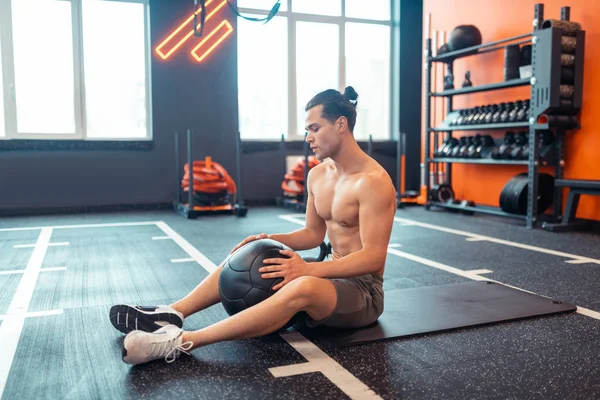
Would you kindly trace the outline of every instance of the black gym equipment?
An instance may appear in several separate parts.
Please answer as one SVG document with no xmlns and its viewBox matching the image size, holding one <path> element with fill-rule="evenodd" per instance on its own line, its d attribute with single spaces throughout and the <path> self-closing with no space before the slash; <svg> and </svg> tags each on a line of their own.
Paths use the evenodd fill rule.
<svg viewBox="0 0 600 400">
<path fill-rule="evenodd" d="M 319 326 L 315 328 L 309 328 L 301 324 L 295 325 L 297 329 L 310 340 L 336 348 L 352 346 L 388 340 L 400 339 L 420 335 L 443 332 L 529 318 L 553 315 L 577 311 L 576 306 L 549 298 L 512 288 L 508 286 L 490 281 L 471 281 L 462 283 L 385 291 L 385 311 L 375 323 L 366 327 L 357 329 L 344 329 Z"/>
<path fill-rule="evenodd" d="M 505 185 L 501 192 L 499 200 L 500 208 L 505 212 L 523 216 L 527 213 L 528 195 L 528 189 L 529 181 L 526 173 L 521 173 L 510 179 Z M 554 199 L 555 180 L 553 176 L 545 173 L 539 173 L 538 178 L 538 190 L 537 209 L 540 214 L 544 213 L 552 204 Z"/>
<path fill-rule="evenodd" d="M 279 251 L 291 249 L 280 242 L 270 239 L 260 239 L 248 243 L 229 256 L 225 261 L 219 277 L 219 292 L 222 304 L 225 310 L 229 315 L 233 315 L 263 301 L 274 294 L 273 287 L 282 281 L 282 278 L 262 278 L 259 269 L 265 266 L 264 260 L 271 258 L 288 258 Z M 323 242 L 319 247 L 319 257 L 304 257 L 303 260 L 307 262 L 322 262 L 331 252 L 331 245 Z"/>
<path fill-rule="evenodd" d="M 236 138 L 236 151 L 237 179 L 238 183 L 236 187 L 235 200 L 225 194 L 222 196 L 207 196 L 194 192 L 194 179 L 189 179 L 189 186 L 187 192 L 187 203 L 182 201 L 181 179 L 182 175 L 180 161 L 180 141 L 179 134 L 177 131 L 174 136 L 175 140 L 176 186 L 176 198 L 173 204 L 175 212 L 187 219 L 194 219 L 203 214 L 208 213 L 233 213 L 239 217 L 246 217 L 248 209 L 244 204 L 241 185 L 241 141 L 239 131 Z M 192 137 L 193 133 L 193 129 L 187 129 L 186 136 L 186 142 L 187 164 L 190 170 L 190 177 L 193 177 Z"/>
<path fill-rule="evenodd" d="M 283 278 L 264 279 L 259 271 L 264 265 L 264 260 L 270 258 L 289 258 L 279 252 L 281 250 L 290 250 L 290 248 L 279 242 L 269 239 L 262 239 L 250 242 L 233 253 L 224 263 L 219 278 L 219 293 L 223 307 L 229 315 L 233 315 L 263 301 L 274 294 L 272 287 L 281 282 Z"/>
<path fill-rule="evenodd" d="M 592 229 L 595 223 L 591 221 L 576 221 L 576 214 L 579 203 L 580 195 L 589 195 L 600 196 L 600 181 L 596 180 L 580 180 L 558 179 L 555 182 L 555 187 L 560 189 L 567 188 L 569 189 L 565 211 L 562 219 L 560 223 L 553 223 L 543 222 L 542 227 L 546 230 L 552 232 L 567 232 L 579 230 Z"/>
</svg>

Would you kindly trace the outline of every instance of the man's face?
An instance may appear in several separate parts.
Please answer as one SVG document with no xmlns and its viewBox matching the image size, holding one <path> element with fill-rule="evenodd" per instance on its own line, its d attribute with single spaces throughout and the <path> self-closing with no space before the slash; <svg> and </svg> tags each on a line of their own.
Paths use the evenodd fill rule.
<svg viewBox="0 0 600 400">
<path fill-rule="evenodd" d="M 340 135 L 334 124 L 331 123 L 326 119 L 321 116 L 322 109 L 322 105 L 319 105 L 308 110 L 306 114 L 305 124 L 305 128 L 307 132 L 306 141 L 310 146 L 316 157 L 321 162 L 336 152 L 340 141 Z"/>
</svg>

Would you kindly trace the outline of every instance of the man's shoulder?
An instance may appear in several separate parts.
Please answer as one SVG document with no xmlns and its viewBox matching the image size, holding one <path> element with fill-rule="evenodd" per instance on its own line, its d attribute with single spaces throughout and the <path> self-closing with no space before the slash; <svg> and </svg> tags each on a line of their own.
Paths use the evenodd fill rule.
<svg viewBox="0 0 600 400">
<path fill-rule="evenodd" d="M 378 164 L 360 174 L 359 182 L 360 189 L 368 192 L 377 193 L 379 197 L 384 194 L 393 194 L 395 199 L 395 188 L 391 178 L 387 171 L 381 166 Z"/>
</svg>

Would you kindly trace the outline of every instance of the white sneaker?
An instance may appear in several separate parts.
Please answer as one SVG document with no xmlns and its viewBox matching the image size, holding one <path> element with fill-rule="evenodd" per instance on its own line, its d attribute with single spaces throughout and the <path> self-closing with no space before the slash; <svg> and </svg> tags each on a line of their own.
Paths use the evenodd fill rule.
<svg viewBox="0 0 600 400">
<path fill-rule="evenodd" d="M 152 306 L 141 306 L 122 304 L 111 306 L 109 317 L 111 322 L 116 329 L 126 334 L 135 330 L 141 330 L 147 332 L 153 332 L 162 327 L 171 324 L 175 325 L 182 328 L 184 320 L 183 314 L 166 305 Z"/>
<path fill-rule="evenodd" d="M 164 358 L 167 363 L 171 363 L 177 359 L 182 351 L 189 355 L 187 351 L 193 346 L 192 342 L 182 343 L 182 336 L 183 330 L 174 325 L 167 325 L 152 333 L 140 331 L 132 331 L 125 337 L 123 345 L 122 358 L 124 362 L 134 365 L 140 364 L 159 359 Z"/>
</svg>

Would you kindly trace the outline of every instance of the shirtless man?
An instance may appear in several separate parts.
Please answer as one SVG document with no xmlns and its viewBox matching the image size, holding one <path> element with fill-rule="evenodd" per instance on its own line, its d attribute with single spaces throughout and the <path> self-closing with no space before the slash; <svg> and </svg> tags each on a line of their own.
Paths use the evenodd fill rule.
<svg viewBox="0 0 600 400">
<path fill-rule="evenodd" d="M 123 359 L 126 363 L 138 364 L 162 358 L 171 363 L 183 352 L 218 342 L 256 337 L 272 333 L 283 327 L 297 312 L 304 311 L 307 315 L 307 325 L 314 326 L 321 324 L 339 327 L 361 327 L 375 322 L 383 311 L 383 274 L 396 206 L 395 188 L 388 174 L 379 164 L 360 149 L 353 135 L 356 118 L 357 93 L 349 86 L 343 94 L 335 90 L 327 90 L 316 95 L 306 106 L 306 139 L 318 160 L 323 161 L 308 174 L 308 196 L 306 204 L 306 223 L 304 228 L 285 234 L 264 234 L 248 237 L 233 249 L 231 253 L 252 240 L 268 238 L 281 242 L 294 250 L 281 250 L 286 257 L 264 260 L 266 265 L 260 270 L 265 278 L 283 278 L 272 296 L 260 303 L 210 326 L 194 331 L 185 331 L 181 329 L 185 317 L 220 302 L 218 283 L 221 266 L 207 277 L 187 296 L 169 306 L 146 307 L 117 305 L 111 308 L 111 321 L 115 327 L 127 335 L 124 340 Z M 328 261 L 308 264 L 294 251 L 313 249 L 319 246 L 327 234 L 334 252 Z"/>
</svg>

